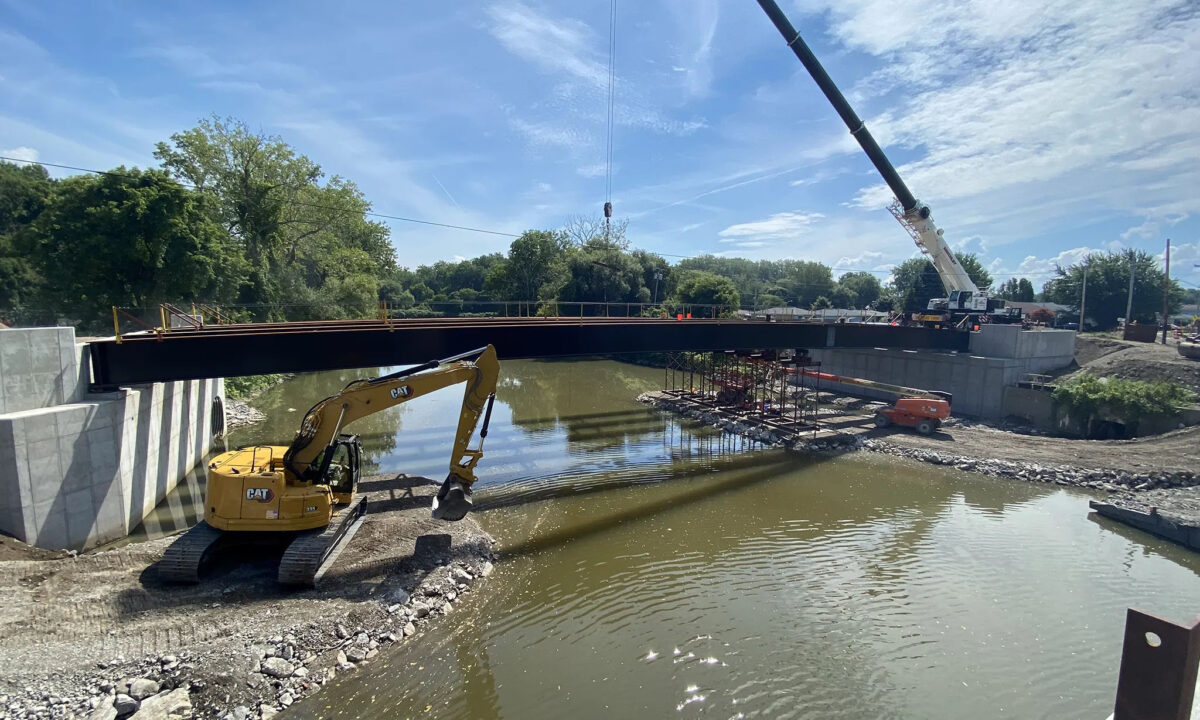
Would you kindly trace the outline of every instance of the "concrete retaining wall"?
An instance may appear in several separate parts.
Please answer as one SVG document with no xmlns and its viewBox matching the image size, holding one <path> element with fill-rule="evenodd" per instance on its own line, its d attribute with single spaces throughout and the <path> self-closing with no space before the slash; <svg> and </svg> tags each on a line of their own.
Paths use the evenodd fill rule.
<svg viewBox="0 0 1200 720">
<path fill-rule="evenodd" d="M 1019 418 L 1039 428 L 1074 437 L 1086 437 L 1088 430 L 1086 423 L 1057 407 L 1049 391 L 1020 387 L 1010 387 L 1004 389 L 1003 404 L 1003 415 Z M 1200 424 L 1200 406 L 1178 408 L 1177 414 L 1163 413 L 1142 418 L 1136 425 L 1128 428 L 1137 437 L 1156 435 L 1180 428 Z M 1101 413 L 1101 419 L 1123 422 L 1114 414 Z"/>
<path fill-rule="evenodd" d="M 971 354 L 877 348 L 811 350 L 810 355 L 821 363 L 821 370 L 835 374 L 922 389 L 948 392 L 953 394 L 953 414 L 988 418 L 1004 417 L 1004 393 L 1006 387 L 1014 386 L 1027 375 L 1065 367 L 1073 361 L 1075 333 L 1070 331 L 1022 331 L 1018 326 L 986 325 L 977 333 L 971 333 Z M 894 395 L 875 393 L 861 388 L 829 384 L 822 381 L 822 388 L 846 392 L 852 395 L 894 400 Z"/>
<path fill-rule="evenodd" d="M 1003 406 L 1004 415 L 1018 418 L 1037 427 L 1050 430 L 1057 430 L 1057 415 L 1054 403 L 1049 392 L 1035 389 L 1019 387 L 1009 387 L 1004 389 Z"/>
<path fill-rule="evenodd" d="M 1027 372 L 1041 372 L 1058 369 L 1070 364 L 1074 357 L 1075 331 L 1048 329 L 1023 330 L 1017 325 L 985 325 L 977 332 L 970 333 L 970 354 L 988 357 L 1017 359 L 1025 362 L 1028 368 Z"/>
<path fill-rule="evenodd" d="M 84 549 L 125 536 L 207 454 L 212 445 L 213 397 L 219 397 L 224 406 L 223 379 L 147 385 L 101 394 L 87 394 L 84 346 L 75 346 L 72 328 L 0 330 L 0 362 L 4 363 L 4 412 L 0 413 L 0 531 L 38 547 Z"/>
<path fill-rule="evenodd" d="M 0 414 L 53 406 L 77 401 L 86 391 L 89 379 L 87 362 L 83 354 L 85 345 L 76 345 L 73 328 L 65 327 L 52 328 L 0 329 Z"/>
</svg>

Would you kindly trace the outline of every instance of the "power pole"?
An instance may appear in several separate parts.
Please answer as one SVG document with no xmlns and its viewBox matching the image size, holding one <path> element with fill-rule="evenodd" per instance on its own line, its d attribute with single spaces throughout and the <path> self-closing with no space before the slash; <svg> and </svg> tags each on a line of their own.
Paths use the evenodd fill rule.
<svg viewBox="0 0 1200 720">
<path fill-rule="evenodd" d="M 1125 323 L 1127 327 L 1130 323 L 1132 318 L 1132 304 L 1134 288 L 1135 265 L 1134 260 L 1134 250 L 1130 249 L 1128 253 L 1130 277 L 1127 304 L 1127 309 L 1125 317 Z"/>
<path fill-rule="evenodd" d="M 1162 344 L 1167 345 L 1167 336 L 1170 323 L 1169 318 L 1170 275 L 1170 239 L 1166 238 L 1165 260 L 1165 272 L 1163 296 L 1163 313 Z"/>
<path fill-rule="evenodd" d="M 1079 325 L 1078 332 L 1083 333 L 1085 329 L 1086 290 L 1088 272 L 1090 265 L 1090 261 L 1085 261 L 1083 276 L 1082 294 L 1081 299 Z"/>
</svg>

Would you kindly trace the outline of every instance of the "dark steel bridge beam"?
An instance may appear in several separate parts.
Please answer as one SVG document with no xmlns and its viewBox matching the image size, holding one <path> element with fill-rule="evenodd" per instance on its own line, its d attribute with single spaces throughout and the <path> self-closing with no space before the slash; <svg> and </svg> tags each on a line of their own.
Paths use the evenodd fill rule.
<svg viewBox="0 0 1200 720">
<path fill-rule="evenodd" d="M 251 325 L 225 331 L 211 327 L 203 331 L 176 331 L 160 336 L 125 336 L 119 344 L 113 339 L 90 342 L 94 386 L 107 387 L 202 378 L 416 364 L 493 343 L 502 359 L 583 356 L 621 353 L 772 349 L 884 347 L 952 351 L 967 351 L 967 332 L 857 324 L 825 325 L 819 324 L 697 320 L 674 321 L 632 320 L 626 322 L 552 319 L 534 319 L 523 322 L 456 321 L 395 324 L 375 323 L 330 324 L 297 332 L 278 326 L 259 331 Z"/>
</svg>

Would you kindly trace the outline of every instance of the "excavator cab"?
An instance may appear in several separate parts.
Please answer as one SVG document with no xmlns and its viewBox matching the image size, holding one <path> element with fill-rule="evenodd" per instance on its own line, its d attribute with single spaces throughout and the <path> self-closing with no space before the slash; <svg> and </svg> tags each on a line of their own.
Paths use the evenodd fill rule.
<svg viewBox="0 0 1200 720">
<path fill-rule="evenodd" d="M 326 453 L 330 459 L 328 466 L 323 476 L 322 483 L 329 485 L 335 505 L 347 505 L 352 501 L 361 477 L 361 463 L 362 449 L 359 435 L 339 434 L 334 445 L 323 453 L 321 460 L 323 464 Z"/>
</svg>

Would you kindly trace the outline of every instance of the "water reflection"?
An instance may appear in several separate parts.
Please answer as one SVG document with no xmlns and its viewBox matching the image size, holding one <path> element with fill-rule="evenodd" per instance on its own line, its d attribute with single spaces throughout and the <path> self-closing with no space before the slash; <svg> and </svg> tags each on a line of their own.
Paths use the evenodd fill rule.
<svg viewBox="0 0 1200 720">
<path fill-rule="evenodd" d="M 758 448 L 752 441 L 694 423 L 678 423 L 635 402 L 636 395 L 660 386 L 662 371 L 604 360 L 576 361 L 508 361 L 503 364 L 485 457 L 480 465 L 477 501 L 481 508 L 494 508 L 624 485 L 662 481 L 676 473 L 710 473 L 713 464 Z M 363 438 L 365 473 L 406 473 L 440 480 L 446 473 L 462 393 L 457 387 L 448 389 L 358 420 L 345 429 Z M 261 393 L 252 403 L 267 416 L 262 423 L 230 431 L 226 447 L 260 444 L 286 445 L 291 441 L 305 412 L 317 401 L 341 390 L 349 381 L 393 372 L 396 367 L 303 374 Z M 189 527 L 203 516 L 204 466 L 200 467 L 148 517 L 134 537 L 156 537 Z M 689 469 L 672 467 L 680 463 L 696 463 Z"/>
<path fill-rule="evenodd" d="M 491 718 L 679 716 L 818 718 L 1104 718 L 1111 708 L 1125 607 L 1136 605 L 1177 620 L 1191 620 L 1200 591 L 1200 558 L 1164 542 L 1088 520 L 1084 493 L 986 478 L 871 454 L 817 461 L 774 450 L 638 406 L 633 397 L 661 382 L 660 371 L 603 361 L 560 363 L 505 362 L 477 496 L 479 521 L 501 541 L 497 573 L 479 591 L 468 594 L 448 621 L 287 711 L 296 717 L 400 717 Z M 461 395 L 449 389 L 356 423 L 376 472 L 444 476 Z M 267 423 L 232 434 L 231 443 L 287 443 L 308 406 L 363 373 L 320 373 L 270 390 L 257 403 L 269 414 Z M 168 508 L 184 509 L 183 491 Z"/>
<path fill-rule="evenodd" d="M 1158 556 L 1128 556 L 1129 540 L 1087 521 L 1083 494 L 1018 483 L 996 494 L 996 481 L 886 458 L 859 455 L 816 464 L 769 451 L 755 453 L 759 465 L 724 466 L 660 483 L 483 512 L 480 521 L 501 540 L 499 569 L 481 593 L 470 594 L 450 621 L 292 709 L 298 717 L 406 717 L 426 710 L 445 718 L 685 716 L 817 718 L 1104 717 L 1111 707 L 1125 606 L 1147 604 L 1174 619 L 1189 619 L 1200 591 L 1200 560 L 1163 543 Z"/>
</svg>

